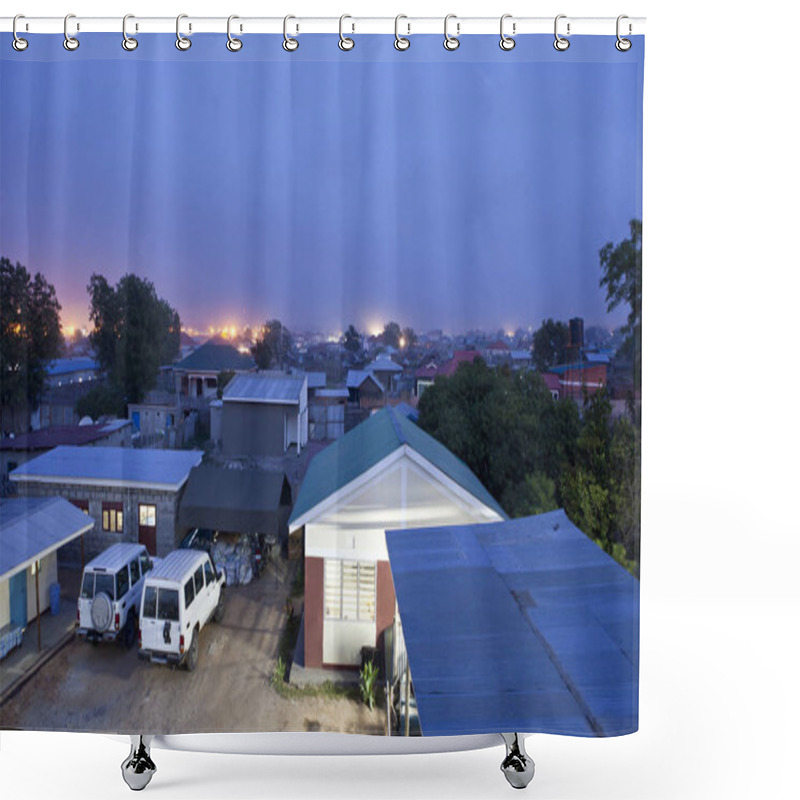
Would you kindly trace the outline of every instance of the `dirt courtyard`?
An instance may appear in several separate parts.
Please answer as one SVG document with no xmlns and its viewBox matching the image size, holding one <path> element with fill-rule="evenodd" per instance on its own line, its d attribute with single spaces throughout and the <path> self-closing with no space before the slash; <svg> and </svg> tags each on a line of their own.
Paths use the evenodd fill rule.
<svg viewBox="0 0 800 800">
<path fill-rule="evenodd" d="M 53 658 L 14 696 L 0 707 L 0 727 L 59 731 L 164 734 L 221 732 L 326 731 L 382 735 L 386 728 L 385 711 L 378 705 L 371 713 L 364 704 L 348 697 L 331 697 L 329 693 L 279 692 L 270 683 L 286 621 L 284 609 L 292 574 L 282 581 L 269 571 L 248 585 L 227 589 L 225 618 L 221 624 L 210 622 L 201 632 L 198 665 L 194 672 L 139 661 L 136 645 L 129 652 L 115 643 L 95 645 L 75 639 Z"/>
</svg>

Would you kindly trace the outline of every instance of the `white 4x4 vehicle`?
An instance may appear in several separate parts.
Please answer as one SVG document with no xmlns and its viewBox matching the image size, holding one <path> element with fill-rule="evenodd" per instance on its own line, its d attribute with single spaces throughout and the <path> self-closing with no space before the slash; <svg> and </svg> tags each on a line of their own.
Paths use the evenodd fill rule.
<svg viewBox="0 0 800 800">
<path fill-rule="evenodd" d="M 135 643 L 139 608 L 145 576 L 153 567 L 153 563 L 144 545 L 132 543 L 121 543 L 110 546 L 84 567 L 77 613 L 79 637 L 93 641 L 106 641 L 120 639 L 128 648 Z"/>
<path fill-rule="evenodd" d="M 204 551 L 179 549 L 167 555 L 159 565 L 148 574 L 145 583 L 139 623 L 139 657 L 152 662 L 185 665 L 188 670 L 194 670 L 198 659 L 200 631 L 209 619 L 221 621 L 224 611 L 224 598 L 225 572 L 215 568 L 209 554 Z"/>
</svg>

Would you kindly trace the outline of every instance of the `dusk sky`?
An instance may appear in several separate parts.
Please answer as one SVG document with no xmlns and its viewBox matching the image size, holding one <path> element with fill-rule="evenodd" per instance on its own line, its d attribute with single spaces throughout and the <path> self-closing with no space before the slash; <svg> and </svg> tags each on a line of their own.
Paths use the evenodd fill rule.
<svg viewBox="0 0 800 800">
<path fill-rule="evenodd" d="M 587 324 L 617 325 L 625 319 L 626 308 L 607 316 L 597 253 L 605 242 L 626 237 L 630 218 L 641 217 L 641 39 L 628 54 L 617 53 L 611 37 L 576 37 L 566 54 L 554 51 L 551 37 L 525 37 L 510 54 L 499 50 L 496 37 L 466 37 L 457 52 L 446 52 L 439 36 L 413 36 L 410 51 L 397 53 L 389 36 L 357 36 L 353 52 L 339 52 L 336 35 L 305 35 L 296 54 L 284 53 L 276 36 L 247 36 L 241 53 L 228 53 L 222 36 L 196 36 L 190 52 L 177 52 L 173 35 L 142 35 L 137 52 L 124 52 L 116 34 L 86 34 L 75 54 L 64 51 L 61 36 L 31 35 L 28 51 L 16 53 L 3 33 L 0 54 L 0 254 L 42 273 L 56 286 L 64 324 L 87 325 L 89 275 L 99 271 L 113 283 L 130 270 L 150 279 L 190 327 L 240 325 L 277 317 L 294 329 L 338 331 L 351 322 L 373 330 L 391 318 L 420 330 L 537 327 L 544 317 L 584 316 Z"/>
</svg>

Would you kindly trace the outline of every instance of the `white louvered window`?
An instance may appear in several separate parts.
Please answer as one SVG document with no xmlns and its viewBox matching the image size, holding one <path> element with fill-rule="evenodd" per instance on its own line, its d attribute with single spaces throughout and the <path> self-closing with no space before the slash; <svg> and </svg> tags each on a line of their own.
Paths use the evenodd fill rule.
<svg viewBox="0 0 800 800">
<path fill-rule="evenodd" d="M 325 618 L 332 619 L 359 621 L 375 621 L 376 567 L 373 562 L 360 562 L 352 560 L 326 559 L 324 573 L 324 588 Z"/>
</svg>

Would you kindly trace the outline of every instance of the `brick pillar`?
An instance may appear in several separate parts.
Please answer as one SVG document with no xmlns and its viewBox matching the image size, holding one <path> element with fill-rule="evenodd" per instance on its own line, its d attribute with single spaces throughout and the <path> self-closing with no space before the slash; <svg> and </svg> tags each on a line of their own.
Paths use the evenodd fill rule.
<svg viewBox="0 0 800 800">
<path fill-rule="evenodd" d="M 319 557 L 307 557 L 305 559 L 305 584 L 304 621 L 305 637 L 304 641 L 305 655 L 305 667 L 312 667 L 317 668 L 322 666 L 323 658 L 324 593 L 324 559 Z"/>
</svg>

